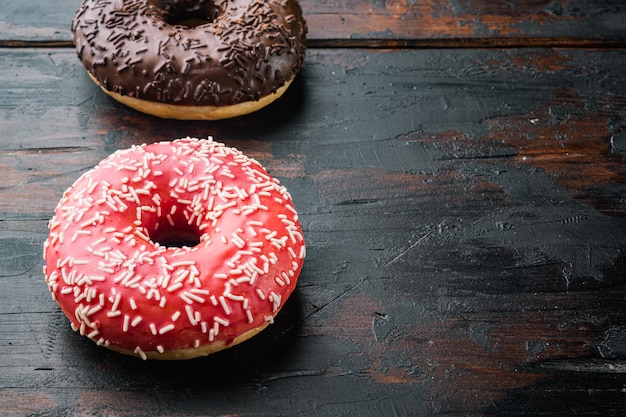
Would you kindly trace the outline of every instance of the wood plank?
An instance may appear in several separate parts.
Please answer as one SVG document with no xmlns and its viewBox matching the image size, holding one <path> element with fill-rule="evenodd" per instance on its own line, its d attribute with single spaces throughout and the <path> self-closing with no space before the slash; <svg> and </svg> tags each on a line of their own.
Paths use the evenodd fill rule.
<svg viewBox="0 0 626 417">
<path fill-rule="evenodd" d="M 626 295 L 623 272 L 626 265 L 626 85 L 621 70 L 625 59 L 622 51 L 527 49 L 497 50 L 311 50 L 301 74 L 284 98 L 265 110 L 243 118 L 214 123 L 166 121 L 144 116 L 112 101 L 92 84 L 71 49 L 12 49 L 0 54 L 0 288 L 0 380 L 0 408 L 20 414 L 213 415 L 232 414 L 413 415 L 598 415 L 597 403 L 605 416 L 625 413 Z M 43 284 L 41 245 L 46 236 L 46 224 L 62 192 L 83 172 L 117 148 L 185 136 L 212 136 L 258 159 L 289 188 L 303 224 L 309 252 L 297 291 L 274 325 L 248 343 L 205 359 L 182 363 L 144 362 L 110 352 L 73 333 Z"/>
<path fill-rule="evenodd" d="M 526 0 L 517 2 L 482 0 L 351 0 L 347 1 L 329 0 L 300 0 L 308 23 L 310 45 L 316 47 L 323 46 L 352 45 L 365 46 L 373 44 L 379 46 L 458 46 L 487 43 L 493 46 L 554 45 L 565 46 L 575 44 L 590 46 L 603 42 L 624 46 L 626 32 L 623 23 L 626 18 L 626 5 L 620 0 L 598 0 L 590 2 L 583 0 L 546 1 Z M 71 40 L 70 22 L 80 2 L 76 0 L 63 0 L 47 2 L 0 0 L 0 46 L 12 46 L 30 43 L 68 44 Z"/>
</svg>

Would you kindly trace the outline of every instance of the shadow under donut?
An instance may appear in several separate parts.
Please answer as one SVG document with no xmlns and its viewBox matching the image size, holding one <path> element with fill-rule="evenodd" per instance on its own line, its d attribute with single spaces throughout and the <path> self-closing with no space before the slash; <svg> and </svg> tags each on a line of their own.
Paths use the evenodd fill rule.
<svg viewBox="0 0 626 417">
<path fill-rule="evenodd" d="M 108 97 L 104 97 L 99 101 L 104 108 L 100 108 L 94 113 L 92 121 L 106 131 L 103 146 L 105 153 L 109 154 L 119 149 L 124 149 L 136 145 L 171 140 L 188 136 L 202 138 L 213 136 L 217 141 L 224 142 L 232 141 L 269 140 L 284 135 L 283 130 L 297 122 L 306 106 L 307 92 L 306 70 L 304 67 L 281 98 L 254 113 L 234 118 L 214 121 L 185 121 L 162 119 L 144 114 L 123 105 Z"/>
<path fill-rule="evenodd" d="M 280 362 L 289 361 L 291 351 L 296 341 L 296 336 L 301 316 L 301 300 L 297 287 L 275 319 L 273 323 L 257 335 L 240 344 L 208 356 L 189 360 L 177 361 L 142 360 L 136 357 L 126 356 L 95 345 L 92 341 L 71 331 L 68 325 L 63 327 L 62 333 L 68 333 L 57 338 L 65 352 L 63 356 L 68 360 L 66 368 L 84 375 L 91 375 L 92 381 L 82 381 L 87 386 L 94 385 L 108 389 L 120 389 L 131 390 L 143 387 L 161 392 L 187 390 L 191 387 L 209 391 L 231 387 L 253 384 L 265 370 L 280 368 Z M 89 371 L 80 372 L 82 367 L 89 367 Z"/>
</svg>

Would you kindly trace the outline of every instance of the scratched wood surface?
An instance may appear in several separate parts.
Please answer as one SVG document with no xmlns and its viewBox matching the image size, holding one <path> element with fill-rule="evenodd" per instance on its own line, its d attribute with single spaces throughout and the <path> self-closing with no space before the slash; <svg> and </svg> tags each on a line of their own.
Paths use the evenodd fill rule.
<svg viewBox="0 0 626 417">
<path fill-rule="evenodd" d="M 413 51 L 313 50 L 299 79 L 281 103 L 247 118 L 217 123 L 185 123 L 152 119 L 117 105 L 91 84 L 71 50 L 5 50 L 0 57 L 1 130 L 0 160 L 3 176 L 0 191 L 0 392 L 0 406 L 15 413 L 122 415 L 279 415 L 408 414 L 455 415 L 596 415 L 599 406 L 607 415 L 625 413 L 626 325 L 624 313 L 626 226 L 624 207 L 626 168 L 626 89 L 620 70 L 622 51 L 511 50 L 503 51 Z M 297 292 L 275 325 L 247 344 L 208 358 L 186 363 L 146 363 L 111 353 L 74 334 L 48 294 L 41 272 L 41 244 L 46 235 L 46 224 L 63 190 L 79 175 L 116 148 L 186 135 L 211 135 L 257 158 L 289 188 L 301 215 L 309 253 Z"/>
<path fill-rule="evenodd" d="M 545 1 L 505 2 L 469 1 L 303 1 L 313 42 L 302 71 L 284 98 L 256 114 L 223 122 L 177 122 L 148 117 L 115 103 L 92 84 L 69 44 L 68 23 L 78 2 L 0 2 L 0 46 L 0 73 L 0 416 L 274 416 L 278 415 L 363 416 L 626 416 L 626 99 L 624 6 L 619 2 Z M 249 342 L 210 357 L 179 363 L 146 362 L 110 352 L 75 334 L 49 294 L 43 279 L 41 250 L 50 216 L 63 191 L 79 176 L 117 148 L 186 136 L 212 136 L 256 158 L 288 187 L 303 224 L 308 256 L 296 291 L 273 325 Z M 415 48 L 427 40 L 456 39 L 455 48 Z"/>
<path fill-rule="evenodd" d="M 316 46 L 337 46 L 353 45 L 366 47 L 377 46 L 450 46 L 479 44 L 509 46 L 524 46 L 548 43 L 559 45 L 581 44 L 591 46 L 614 44 L 623 46 L 626 16 L 626 3 L 620 0 L 526 0 L 515 1 L 490 0 L 300 0 L 308 24 L 310 44 Z M 71 40 L 69 22 L 81 0 L 60 0 L 52 2 L 0 0 L 0 45 L 20 45 L 24 42 L 65 43 Z"/>
</svg>

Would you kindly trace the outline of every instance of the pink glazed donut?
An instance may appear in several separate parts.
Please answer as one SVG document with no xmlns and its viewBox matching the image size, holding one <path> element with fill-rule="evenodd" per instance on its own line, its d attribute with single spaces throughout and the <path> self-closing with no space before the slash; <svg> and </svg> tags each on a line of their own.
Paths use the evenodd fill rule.
<svg viewBox="0 0 626 417">
<path fill-rule="evenodd" d="M 185 139 L 149 144 L 115 152 L 79 178 L 63 195 L 49 224 L 49 235 L 44 247 L 46 281 L 53 297 L 70 320 L 73 328 L 100 345 L 119 352 L 144 358 L 176 360 L 203 356 L 235 345 L 255 335 L 272 322 L 294 289 L 305 258 L 304 237 L 290 195 L 260 164 L 237 150 L 209 140 Z M 175 241 L 189 242 L 185 245 L 171 245 Z"/>
</svg>

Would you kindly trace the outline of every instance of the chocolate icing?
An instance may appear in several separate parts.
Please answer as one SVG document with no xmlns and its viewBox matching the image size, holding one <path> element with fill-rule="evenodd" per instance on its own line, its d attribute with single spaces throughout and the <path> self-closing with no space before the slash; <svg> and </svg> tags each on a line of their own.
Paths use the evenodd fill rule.
<svg viewBox="0 0 626 417">
<path fill-rule="evenodd" d="M 306 24 L 297 0 L 83 0 L 71 24 L 78 56 L 86 68 L 106 90 L 148 101 L 179 105 L 222 106 L 257 100 L 274 92 L 285 83 L 293 79 L 302 66 L 306 47 Z M 194 26 L 191 19 L 202 24 Z"/>
</svg>

